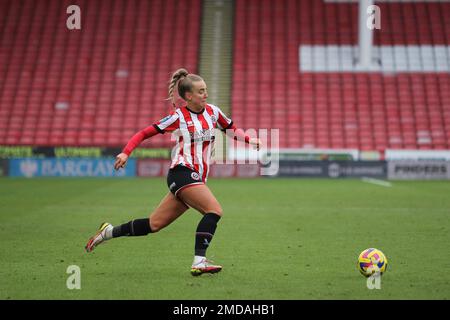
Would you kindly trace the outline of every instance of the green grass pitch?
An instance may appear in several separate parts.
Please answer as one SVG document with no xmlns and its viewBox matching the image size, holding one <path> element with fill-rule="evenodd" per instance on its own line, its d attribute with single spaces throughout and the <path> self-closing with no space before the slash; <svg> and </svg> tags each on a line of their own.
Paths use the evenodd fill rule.
<svg viewBox="0 0 450 320">
<path fill-rule="evenodd" d="M 146 217 L 168 191 L 164 179 L 90 179 L 86 178 L 22 179 L 1 178 L 0 183 L 0 299 L 294 299 L 450 299 L 450 182 L 393 182 L 391 189 L 357 180 L 251 179 L 211 179 L 208 184 L 222 204 L 224 214 L 208 252 L 210 258 L 225 267 L 220 274 L 192 277 L 189 272 L 193 256 L 194 234 L 200 215 L 191 209 L 166 229 L 146 237 L 114 239 L 88 254 L 84 249 L 85 243 L 104 220 L 116 225 L 137 218 Z M 381 289 L 368 290 L 365 279 L 357 271 L 356 260 L 361 250 L 374 246 L 385 253 L 389 262 L 387 272 L 382 278 Z M 66 286 L 69 265 L 78 265 L 81 271 L 81 290 L 69 290 Z"/>
</svg>

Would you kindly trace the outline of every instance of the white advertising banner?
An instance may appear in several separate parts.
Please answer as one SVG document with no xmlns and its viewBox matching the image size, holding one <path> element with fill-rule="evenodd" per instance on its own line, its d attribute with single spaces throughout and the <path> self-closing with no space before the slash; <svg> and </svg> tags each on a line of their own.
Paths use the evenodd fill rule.
<svg viewBox="0 0 450 320">
<path fill-rule="evenodd" d="M 405 180 L 443 180 L 450 179 L 450 161 L 426 161 L 404 160 L 393 160 L 388 162 L 388 179 Z"/>
</svg>

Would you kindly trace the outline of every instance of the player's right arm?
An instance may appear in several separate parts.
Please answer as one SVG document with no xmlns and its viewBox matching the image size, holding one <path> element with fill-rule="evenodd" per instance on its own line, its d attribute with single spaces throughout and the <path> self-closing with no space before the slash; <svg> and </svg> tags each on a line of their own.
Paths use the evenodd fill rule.
<svg viewBox="0 0 450 320">
<path fill-rule="evenodd" d="M 170 115 L 164 118 L 150 126 L 136 133 L 128 142 L 124 148 L 121 153 L 116 156 L 116 160 L 114 166 L 115 170 L 117 170 L 124 167 L 130 155 L 133 151 L 142 141 L 151 137 L 159 133 L 171 132 L 177 129 L 179 126 L 178 114 L 176 112 L 172 112 Z"/>
</svg>

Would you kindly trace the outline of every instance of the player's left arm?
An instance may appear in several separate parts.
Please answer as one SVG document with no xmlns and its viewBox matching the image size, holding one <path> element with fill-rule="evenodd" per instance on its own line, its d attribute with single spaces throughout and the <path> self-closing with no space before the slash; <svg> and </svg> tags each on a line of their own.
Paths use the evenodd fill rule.
<svg viewBox="0 0 450 320">
<path fill-rule="evenodd" d="M 244 130 L 236 127 L 231 119 L 230 119 L 218 108 L 218 119 L 217 121 L 220 129 L 228 136 L 238 141 L 242 141 L 248 144 L 253 145 L 259 151 L 261 144 L 261 140 L 258 138 L 251 138 L 245 134 Z"/>
</svg>

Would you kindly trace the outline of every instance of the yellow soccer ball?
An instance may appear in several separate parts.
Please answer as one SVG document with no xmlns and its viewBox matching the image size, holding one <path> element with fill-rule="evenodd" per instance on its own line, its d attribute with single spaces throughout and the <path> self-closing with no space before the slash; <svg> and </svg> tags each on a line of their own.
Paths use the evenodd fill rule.
<svg viewBox="0 0 450 320">
<path fill-rule="evenodd" d="M 370 248 L 361 252 L 360 256 L 359 254 L 357 265 L 358 269 L 363 276 L 368 277 L 378 272 L 382 275 L 386 270 L 388 261 L 386 257 L 383 252 L 375 248 Z"/>
</svg>

